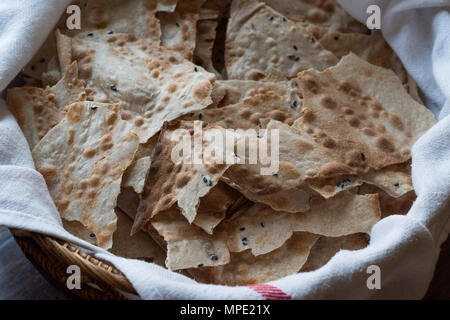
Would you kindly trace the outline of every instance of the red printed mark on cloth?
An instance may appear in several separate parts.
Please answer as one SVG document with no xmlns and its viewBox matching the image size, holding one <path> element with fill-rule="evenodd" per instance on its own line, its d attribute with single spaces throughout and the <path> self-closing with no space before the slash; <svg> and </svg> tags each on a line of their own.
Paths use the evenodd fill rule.
<svg viewBox="0 0 450 320">
<path fill-rule="evenodd" d="M 256 284 L 254 285 L 250 285 L 246 286 L 259 293 L 262 296 L 267 300 L 289 300 L 293 298 L 282 291 L 282 290 L 272 285 L 266 284 Z"/>
</svg>

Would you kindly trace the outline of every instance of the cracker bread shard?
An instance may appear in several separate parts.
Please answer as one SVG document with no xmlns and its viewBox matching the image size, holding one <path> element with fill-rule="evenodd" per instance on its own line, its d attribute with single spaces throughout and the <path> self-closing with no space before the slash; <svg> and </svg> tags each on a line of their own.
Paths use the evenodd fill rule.
<svg viewBox="0 0 450 320">
<path fill-rule="evenodd" d="M 300 110 L 300 106 L 294 107 L 290 101 L 285 96 L 281 96 L 272 91 L 264 93 L 254 93 L 254 95 L 243 100 L 233 105 L 229 105 L 221 108 L 210 108 L 196 112 L 182 118 L 188 120 L 200 120 L 220 126 L 224 128 L 239 129 L 259 129 L 262 120 L 268 120 L 273 119 L 287 124 L 292 125 L 297 118 L 301 116 Z"/>
<path fill-rule="evenodd" d="M 400 197 L 413 190 L 411 176 L 410 162 L 400 164 L 392 165 L 376 171 L 371 171 L 368 173 L 361 176 L 339 176 L 323 179 L 315 179 L 307 182 L 308 186 L 325 198 L 331 198 L 340 192 L 360 186 L 364 183 L 376 186 L 383 190 L 393 197 Z"/>
<path fill-rule="evenodd" d="M 84 15 L 82 21 L 83 24 L 82 29 L 85 34 L 92 32 L 107 34 L 107 32 L 124 33 L 131 33 L 140 38 L 151 39 L 158 42 L 160 40 L 161 32 L 159 21 L 156 17 L 156 13 L 158 9 L 159 1 L 155 0 L 89 0 L 84 11 Z"/>
<path fill-rule="evenodd" d="M 119 34 L 112 34 L 94 41 L 72 38 L 72 60 L 78 60 L 79 77 L 86 82 L 87 99 L 102 102 L 114 103 L 121 102 L 123 106 L 123 117 L 133 124 L 141 142 L 144 143 L 161 129 L 164 122 L 172 120 L 184 114 L 206 108 L 212 101 L 210 96 L 215 79 L 214 75 L 187 61 L 178 53 L 160 46 L 156 42 L 145 39 L 137 39 L 133 35 Z"/>
<path fill-rule="evenodd" d="M 151 157 L 147 156 L 135 160 L 127 169 L 124 174 L 122 181 L 122 187 L 133 187 L 136 193 L 140 194 L 143 190 L 145 181 L 146 174 L 151 164 Z"/>
<path fill-rule="evenodd" d="M 240 79 L 259 80 L 265 77 L 273 66 L 279 69 L 287 78 L 294 78 L 298 72 L 311 68 L 323 70 L 336 64 L 338 60 L 332 53 L 322 47 L 318 41 L 299 23 L 288 19 L 264 4 L 254 0 L 236 0 L 232 3 L 230 20 L 227 29 L 226 52 L 226 65 L 229 79 Z"/>
<path fill-rule="evenodd" d="M 117 219 L 114 209 L 119 192 L 122 176 L 125 170 L 131 163 L 139 143 L 137 135 L 133 133 L 129 123 L 121 119 L 121 109 L 119 104 L 112 105 L 89 102 L 78 102 L 68 106 L 65 110 L 66 114 L 63 120 L 56 126 L 37 144 L 32 153 L 36 168 L 44 177 L 51 195 L 62 218 L 68 221 L 78 221 L 97 236 L 97 246 L 107 249 L 112 248 L 112 236 L 116 228 Z"/>
<path fill-rule="evenodd" d="M 193 268 L 204 266 L 217 266 L 225 264 L 229 262 L 229 252 L 225 242 L 217 236 L 209 235 L 197 226 L 190 225 L 186 219 L 179 212 L 176 205 L 168 210 L 162 212 L 153 218 L 147 227 L 147 232 L 151 234 L 156 230 L 166 243 L 167 254 L 166 265 L 170 270 L 175 270 Z"/>
<path fill-rule="evenodd" d="M 238 253 L 231 253 L 231 262 L 223 266 L 213 267 L 205 267 L 194 269 L 189 269 L 188 272 L 198 281 L 208 283 L 234 286 L 241 285 L 246 285 L 267 282 L 296 273 L 300 270 L 307 259 L 310 252 L 311 248 L 320 236 L 302 232 L 294 234 L 283 246 L 269 253 L 255 257 L 251 254 L 249 250 Z"/>
<path fill-rule="evenodd" d="M 278 167 L 277 171 L 270 175 L 261 175 L 261 170 L 268 167 L 260 162 L 251 165 L 247 158 L 242 164 L 231 166 L 225 173 L 222 180 L 239 191 L 250 200 L 266 204 L 276 210 L 292 212 L 303 212 L 309 210 L 309 199 L 312 194 L 310 189 L 303 184 L 307 179 L 328 177 L 353 172 L 352 168 L 343 163 L 344 159 L 333 150 L 317 142 L 306 132 L 275 120 L 271 120 L 266 127 L 266 132 L 262 139 L 267 139 L 269 151 L 272 147 L 272 131 L 278 135 L 279 155 L 277 163 Z M 335 168 L 332 172 L 329 168 Z"/>
<path fill-rule="evenodd" d="M 299 86 L 296 80 L 286 81 L 281 81 L 273 82 L 269 81 L 237 80 L 217 80 L 212 91 L 212 97 L 213 103 L 208 108 L 218 108 L 238 103 L 245 99 L 258 94 L 265 94 L 271 92 L 285 97 L 288 105 L 294 108 L 301 108 L 302 94 Z"/>
<path fill-rule="evenodd" d="M 167 210 L 176 203 L 189 223 L 193 222 L 197 214 L 197 209 L 201 197 L 205 196 L 218 182 L 223 173 L 230 165 L 219 161 L 218 156 L 205 150 L 225 145 L 224 141 L 219 141 L 220 137 L 214 142 L 215 137 L 214 133 L 218 132 L 225 138 L 224 129 L 198 121 L 180 121 L 174 124 L 166 124 L 162 131 L 153 155 L 152 164 L 148 173 L 137 216 L 133 228 L 133 233 L 145 225 L 149 219 L 155 216 L 162 211 Z M 197 139 L 202 139 L 196 144 Z M 229 154 L 234 154 L 232 150 Z"/>
<path fill-rule="evenodd" d="M 199 19 L 199 11 L 205 0 L 184 0 L 179 2 L 174 12 L 159 12 L 157 15 L 161 25 L 161 45 L 168 48 L 181 53 L 186 60 L 193 60 L 195 46 L 196 44 L 197 22 Z"/>
<path fill-rule="evenodd" d="M 362 196 L 347 192 L 343 192 L 334 198 L 326 200 L 319 197 L 312 198 L 311 210 L 304 213 L 292 213 L 276 211 L 262 204 L 256 204 L 240 213 L 236 218 L 225 222 L 219 226 L 219 232 L 223 238 L 227 240 L 227 244 L 231 252 L 240 252 L 250 249 L 253 255 L 258 256 L 272 251 L 280 247 L 291 237 L 294 232 L 306 232 L 333 237 L 337 237 L 357 233 L 369 233 L 372 226 L 379 221 L 381 215 L 378 200 L 378 195 L 366 195 Z"/>
<path fill-rule="evenodd" d="M 355 33 L 343 33 L 335 31 L 331 31 L 321 37 L 319 41 L 323 47 L 330 51 L 340 59 L 348 54 L 352 52 L 359 57 L 372 64 L 380 67 L 392 69 L 399 78 L 402 83 L 407 83 L 407 73 L 398 57 L 381 35 L 370 35 Z"/>
<path fill-rule="evenodd" d="M 77 101 L 83 101 L 86 97 L 84 83 L 78 79 L 78 70 L 76 62 L 68 67 L 62 79 L 52 87 L 48 87 L 45 89 L 30 87 L 20 87 L 7 90 L 7 97 L 6 102 L 16 119 L 26 138 L 31 150 L 38 143 L 41 138 L 63 118 L 63 114 L 62 110 L 65 106 Z"/>
<path fill-rule="evenodd" d="M 57 108 L 55 97 L 49 89 L 44 90 L 40 88 L 28 87 L 17 87 L 19 88 L 8 89 L 6 102 L 22 131 L 31 149 L 41 140 L 50 129 L 57 125 L 63 116 Z"/>
<path fill-rule="evenodd" d="M 307 260 L 300 271 L 300 272 L 304 272 L 313 271 L 321 267 L 327 263 L 333 256 L 341 250 L 357 250 L 365 248 L 368 245 L 367 236 L 359 233 L 341 237 L 320 237 L 317 241 L 312 248 Z"/>
<path fill-rule="evenodd" d="M 348 14 L 340 5 L 336 0 L 317 1 L 311 0 L 294 1 L 290 0 L 263 0 L 264 3 L 288 17 L 294 20 L 306 23 L 311 23 L 317 26 L 322 26 L 334 30 L 338 30 L 342 32 L 354 32 L 365 33 L 367 32 L 367 28 Z"/>
<path fill-rule="evenodd" d="M 217 79 L 221 79 L 222 75 L 214 68 L 213 61 L 213 48 L 216 36 L 216 29 L 218 25 L 219 13 L 218 11 L 206 9 L 202 9 L 200 12 L 200 16 L 197 22 L 197 26 L 196 43 L 194 53 L 194 62 L 198 65 L 202 66 L 206 70 L 216 75 Z"/>
<path fill-rule="evenodd" d="M 313 70 L 304 71 L 298 75 L 303 94 L 303 116 L 294 123 L 293 127 L 300 128 L 309 134 L 317 143 L 327 147 L 341 157 L 345 166 L 355 173 L 360 174 L 366 173 L 371 169 L 377 170 L 395 164 L 403 163 L 409 160 L 411 156 L 410 150 L 413 144 L 434 122 L 434 118 L 430 112 L 411 98 L 393 72 L 369 64 L 353 55 L 349 55 L 335 68 L 331 68 L 321 73 Z M 354 67 L 356 63 L 359 73 L 354 72 L 352 77 L 348 77 L 348 68 Z M 353 60 L 352 66 L 348 65 L 349 60 Z M 337 168 L 329 167 L 330 172 Z M 391 86 L 385 84 L 390 82 Z"/>
<path fill-rule="evenodd" d="M 130 235 L 132 224 L 132 220 L 127 215 L 127 214 L 116 208 L 116 213 L 118 220 L 117 225 L 117 229 L 113 236 L 113 246 L 110 251 L 113 253 L 122 257 L 136 259 L 143 259 L 147 261 L 153 262 L 164 267 L 165 257 L 165 253 L 149 235 L 143 232 L 138 233 L 132 237 Z"/>
<path fill-rule="evenodd" d="M 354 53 L 349 53 L 335 66 L 329 69 L 332 75 L 337 81 L 345 81 L 353 78 L 357 83 L 361 90 L 375 99 L 388 111 L 392 114 L 401 117 L 404 129 L 409 131 L 411 137 L 409 141 L 405 141 L 409 147 L 432 126 L 436 123 L 433 113 L 422 104 L 414 100 L 403 87 L 401 82 L 393 71 L 377 66 L 371 64 L 359 58 Z M 386 127 L 396 127 L 400 126 L 395 117 L 390 117 L 386 122 Z M 381 112 L 381 116 L 385 115 Z"/>
</svg>

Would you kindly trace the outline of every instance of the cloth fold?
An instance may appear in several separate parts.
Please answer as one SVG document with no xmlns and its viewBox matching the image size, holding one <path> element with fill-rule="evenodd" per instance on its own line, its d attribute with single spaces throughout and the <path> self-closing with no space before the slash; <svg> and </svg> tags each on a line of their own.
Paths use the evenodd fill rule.
<svg viewBox="0 0 450 320">
<path fill-rule="evenodd" d="M 407 216 L 390 216 L 375 225 L 371 233 L 371 243 L 367 248 L 356 251 L 341 251 L 324 267 L 316 271 L 293 275 L 262 286 L 231 287 L 200 284 L 189 278 L 146 262 L 118 257 L 73 236 L 63 229 L 60 218 L 47 190 L 43 177 L 35 171 L 30 152 L 17 124 L 2 100 L 0 103 L 0 225 L 38 232 L 60 238 L 80 246 L 93 253 L 96 257 L 112 264 L 124 273 L 143 299 L 264 299 L 268 297 L 303 299 L 364 299 L 379 298 L 419 299 L 423 297 L 432 278 L 441 243 L 446 239 L 450 228 L 450 123 L 449 108 L 450 80 L 446 76 L 450 71 L 450 32 L 449 1 L 387 0 L 339 0 L 341 4 L 363 22 L 367 18 L 366 9 L 369 4 L 377 4 L 381 8 L 383 33 L 389 43 L 399 56 L 424 93 L 426 104 L 441 121 L 422 137 L 413 147 L 413 181 L 418 197 Z M 1 0 L 0 5 L 0 92 L 4 89 L 38 49 L 70 1 L 66 0 Z M 366 283 L 369 276 L 366 269 L 372 265 L 380 266 L 381 273 L 381 290 L 369 290 Z M 267 296 L 267 290 L 277 294 Z"/>
</svg>

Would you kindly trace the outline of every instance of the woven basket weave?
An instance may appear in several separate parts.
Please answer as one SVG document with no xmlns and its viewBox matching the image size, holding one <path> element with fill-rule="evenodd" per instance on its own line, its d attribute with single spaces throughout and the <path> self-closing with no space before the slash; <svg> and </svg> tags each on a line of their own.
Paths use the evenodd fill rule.
<svg viewBox="0 0 450 320">
<path fill-rule="evenodd" d="M 49 280 L 62 289 L 71 296 L 82 299 L 93 300 L 111 300 L 126 299 L 116 288 L 126 293 L 137 294 L 133 287 L 124 275 L 114 267 L 93 257 L 67 242 L 56 239 L 36 233 L 26 232 L 10 229 L 16 241 L 25 255 L 40 272 Z M 66 284 L 67 278 L 71 275 L 66 272 L 69 265 L 76 265 L 80 267 L 81 275 L 81 289 L 76 289 L 70 290 L 66 289 Z"/>
</svg>

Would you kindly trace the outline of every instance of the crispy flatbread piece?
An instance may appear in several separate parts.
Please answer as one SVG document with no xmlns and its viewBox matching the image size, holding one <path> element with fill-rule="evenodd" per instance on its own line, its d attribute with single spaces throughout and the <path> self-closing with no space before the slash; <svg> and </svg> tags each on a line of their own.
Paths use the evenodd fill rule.
<svg viewBox="0 0 450 320">
<path fill-rule="evenodd" d="M 45 178 L 51 195 L 62 218 L 68 221 L 77 221 L 95 234 L 98 246 L 108 249 L 112 247 L 112 236 L 116 228 L 117 217 L 114 211 L 117 197 L 120 191 L 121 178 L 125 170 L 131 163 L 139 143 L 137 135 L 132 132 L 129 123 L 121 119 L 121 112 L 120 105 L 112 105 L 87 102 L 79 102 L 66 107 L 66 117 L 46 135 L 35 147 L 32 153 L 36 168 Z"/>
<path fill-rule="evenodd" d="M 357 233 L 369 233 L 371 228 L 380 218 L 380 209 L 378 201 L 378 195 L 368 195 L 360 196 L 347 192 L 343 192 L 334 198 L 326 200 L 317 197 L 312 199 L 312 207 L 310 211 L 303 213 L 291 213 L 275 211 L 269 207 L 261 204 L 256 204 L 243 212 L 235 218 L 220 225 L 219 229 L 223 237 L 227 239 L 227 244 L 231 252 L 241 252 L 248 249 L 256 256 L 270 252 L 278 248 L 296 232 L 300 231 L 333 237 L 337 237 Z"/>
<path fill-rule="evenodd" d="M 246 285 L 267 282 L 298 272 L 307 260 L 311 248 L 318 239 L 317 235 L 300 232 L 295 234 L 281 247 L 269 253 L 255 257 L 249 250 L 238 253 L 232 253 L 230 263 L 223 266 L 215 267 L 206 267 L 194 269 L 190 269 L 189 271 L 197 281 L 216 284 L 231 285 L 229 286 Z"/>
<path fill-rule="evenodd" d="M 279 69 L 287 78 L 294 78 L 298 72 L 311 68 L 323 70 L 336 64 L 338 60 L 332 53 L 322 47 L 318 41 L 299 23 L 288 19 L 264 4 L 255 0 L 236 0 L 232 3 L 230 20 L 227 29 L 226 52 L 226 64 L 229 79 L 260 80 L 266 77 L 273 66 Z"/>
<path fill-rule="evenodd" d="M 218 182 L 223 173 L 230 165 L 225 163 L 225 157 L 220 161 L 221 155 L 206 151 L 224 146 L 225 142 L 220 139 L 227 137 L 220 127 L 204 124 L 199 121 L 192 122 L 181 121 L 172 125 L 167 124 L 161 133 L 154 153 L 151 166 L 145 184 L 144 190 L 133 229 L 133 233 L 143 227 L 149 220 L 160 212 L 169 209 L 176 203 L 189 223 L 193 222 L 196 216 L 200 198 L 204 197 Z M 221 135 L 215 142 L 216 132 Z"/>
<path fill-rule="evenodd" d="M 368 245 L 367 236 L 366 234 L 353 234 L 348 236 L 338 237 L 320 237 L 317 241 L 312 248 L 307 260 L 300 271 L 300 272 L 304 272 L 313 271 L 318 269 L 324 265 L 337 253 L 341 250 L 357 250 L 365 248 Z"/>
<path fill-rule="evenodd" d="M 354 32 L 365 33 L 369 30 L 362 24 L 349 15 L 339 4 L 336 0 L 320 1 L 303 0 L 299 1 L 285 0 L 262 0 L 268 5 L 291 19 L 298 21 L 326 27 L 335 30 L 346 32 Z"/>
<path fill-rule="evenodd" d="M 217 237 L 209 235 L 200 228 L 189 224 L 185 217 L 179 213 L 178 209 L 174 206 L 168 210 L 161 212 L 151 220 L 150 225 L 157 231 L 167 244 L 167 254 L 166 267 L 172 270 L 176 270 L 206 266 L 216 266 L 225 264 L 229 262 L 229 251 L 224 241 Z"/>
<path fill-rule="evenodd" d="M 205 108 L 212 102 L 210 96 L 215 76 L 183 59 L 178 53 L 159 46 L 156 42 L 145 39 L 137 40 L 133 35 L 114 34 L 105 36 L 101 41 L 90 41 L 76 38 L 72 38 L 72 59 L 78 61 L 80 79 L 86 82 L 88 100 L 104 102 L 120 102 L 124 106 L 123 118 L 134 124 L 134 129 L 138 135 L 141 143 L 145 143 L 161 129 L 164 122 L 172 120 L 184 114 Z"/>
</svg>

